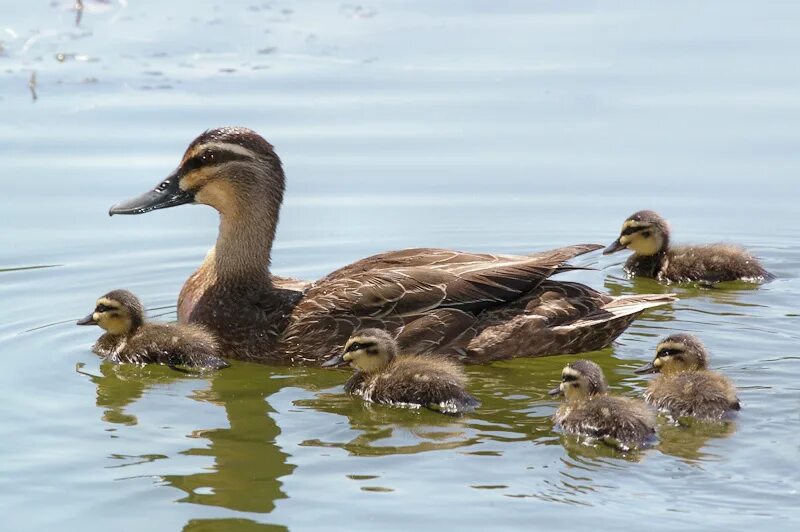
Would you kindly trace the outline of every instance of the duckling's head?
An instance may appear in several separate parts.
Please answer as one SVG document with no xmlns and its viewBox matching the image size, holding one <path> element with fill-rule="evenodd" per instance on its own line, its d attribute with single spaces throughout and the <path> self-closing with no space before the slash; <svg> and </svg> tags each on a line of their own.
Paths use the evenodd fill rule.
<svg viewBox="0 0 800 532">
<path fill-rule="evenodd" d="M 633 251 L 638 255 L 647 256 L 655 255 L 667 249 L 669 245 L 670 230 L 667 221 L 653 211 L 644 210 L 635 213 L 628 218 L 623 224 L 619 237 L 603 251 L 603 254 L 610 254 L 627 248 Z"/>
<path fill-rule="evenodd" d="M 276 209 L 281 203 L 285 186 L 285 181 L 280 160 L 269 143 L 254 131 L 243 127 L 222 127 L 207 131 L 195 138 L 185 152 L 177 169 L 157 185 L 155 189 L 135 198 L 121 202 L 111 207 L 109 214 L 138 214 L 188 203 L 198 203 L 210 205 L 224 215 L 235 217 L 259 206 Z"/>
<path fill-rule="evenodd" d="M 125 335 L 131 333 L 144 323 L 144 309 L 138 298 L 127 290 L 114 290 L 99 298 L 92 313 L 77 322 L 78 325 L 98 325 L 112 335 Z"/>
<path fill-rule="evenodd" d="M 708 354 L 704 346 L 698 338 L 689 334 L 682 333 L 670 335 L 658 344 L 654 360 L 641 368 L 635 369 L 635 373 L 642 374 L 659 372 L 666 374 L 672 374 L 687 371 L 705 370 L 708 366 Z"/>
<path fill-rule="evenodd" d="M 336 366 L 348 361 L 352 367 L 367 373 L 373 373 L 383 370 L 397 355 L 397 344 L 393 336 L 383 330 L 372 328 L 355 332 L 346 342 L 343 353 L 324 363 L 323 367 Z"/>
<path fill-rule="evenodd" d="M 581 400 L 593 395 L 605 393 L 607 390 L 607 385 L 602 370 L 596 363 L 585 360 L 580 360 L 567 364 L 562 371 L 561 380 L 560 385 L 549 391 L 549 395 L 563 395 L 568 401 Z"/>
</svg>

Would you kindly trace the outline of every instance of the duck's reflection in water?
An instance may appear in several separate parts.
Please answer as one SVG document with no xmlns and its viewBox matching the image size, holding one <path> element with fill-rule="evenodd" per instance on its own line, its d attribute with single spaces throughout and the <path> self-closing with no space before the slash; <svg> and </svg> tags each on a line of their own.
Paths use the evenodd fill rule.
<svg viewBox="0 0 800 532">
<path fill-rule="evenodd" d="M 204 402 L 209 402 L 224 408 L 229 426 L 224 428 L 198 429 L 187 435 L 204 443 L 181 452 L 184 456 L 211 456 L 214 460 L 213 466 L 202 472 L 183 475 L 162 475 L 163 482 L 187 493 L 177 501 L 222 507 L 243 512 L 268 513 L 274 509 L 275 501 L 286 496 L 281 490 L 280 478 L 291 473 L 295 466 L 287 463 L 288 456 L 274 442 L 280 430 L 271 416 L 272 409 L 266 399 L 287 384 L 283 378 L 290 368 L 274 368 L 237 363 L 231 368 L 196 379 L 200 389 L 193 392 L 191 398 Z M 137 424 L 137 418 L 125 412 L 125 408 L 143 397 L 148 389 L 191 377 L 160 366 L 115 365 L 103 362 L 100 366 L 100 376 L 78 370 L 90 377 L 97 387 L 97 406 L 103 409 L 102 419 L 110 423 Z"/>
</svg>

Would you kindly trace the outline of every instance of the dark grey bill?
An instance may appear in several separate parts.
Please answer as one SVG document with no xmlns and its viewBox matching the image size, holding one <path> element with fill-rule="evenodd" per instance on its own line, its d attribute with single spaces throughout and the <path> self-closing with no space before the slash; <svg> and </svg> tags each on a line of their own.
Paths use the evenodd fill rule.
<svg viewBox="0 0 800 532">
<path fill-rule="evenodd" d="M 607 247 L 603 251 L 603 255 L 611 254 L 619 251 L 625 249 L 625 246 L 620 243 L 619 239 L 617 239 Z"/>
<path fill-rule="evenodd" d="M 555 396 L 562 395 L 562 391 L 560 385 L 556 387 L 550 390 L 549 389 L 548 395 L 553 396 Z"/>
<path fill-rule="evenodd" d="M 189 203 L 194 202 L 194 194 L 180 189 L 178 185 L 179 177 L 177 170 L 171 174 L 154 189 L 139 196 L 116 204 L 111 207 L 109 211 L 109 215 L 120 214 L 143 214 L 154 210 L 172 207 Z"/>
<path fill-rule="evenodd" d="M 323 363 L 320 367 L 338 367 L 346 363 L 344 359 L 342 354 L 339 354 Z"/>
<path fill-rule="evenodd" d="M 93 313 L 92 313 L 81 319 L 76 322 L 77 325 L 97 325 L 97 323 L 93 318 Z"/>
<path fill-rule="evenodd" d="M 658 370 L 652 362 L 649 363 L 641 367 L 634 370 L 634 373 L 639 374 L 647 374 L 654 373 L 658 372 Z"/>
</svg>

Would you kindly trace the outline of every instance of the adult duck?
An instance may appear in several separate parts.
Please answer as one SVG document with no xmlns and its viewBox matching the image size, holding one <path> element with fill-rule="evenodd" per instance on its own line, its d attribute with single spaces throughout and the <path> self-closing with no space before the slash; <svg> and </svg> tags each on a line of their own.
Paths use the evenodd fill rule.
<svg viewBox="0 0 800 532">
<path fill-rule="evenodd" d="M 645 309 L 673 301 L 670 295 L 607 296 L 581 284 L 550 281 L 549 276 L 569 268 L 565 261 L 603 246 L 579 245 L 528 255 L 494 255 L 425 248 L 394 251 L 373 256 L 344 267 L 312 284 L 274 277 L 269 270 L 271 251 L 286 183 L 280 159 L 267 141 L 249 128 L 226 127 L 205 131 L 190 144 L 176 170 L 149 192 L 111 207 L 110 214 L 139 214 L 189 203 L 209 204 L 221 214 L 218 241 L 196 272 L 185 283 L 178 298 L 178 321 L 204 324 L 219 337 L 225 356 L 252 361 L 318 364 L 335 355 L 354 330 L 379 327 L 394 334 L 402 351 L 455 353 L 466 362 L 483 362 L 504 358 L 578 352 L 606 347 Z"/>
</svg>

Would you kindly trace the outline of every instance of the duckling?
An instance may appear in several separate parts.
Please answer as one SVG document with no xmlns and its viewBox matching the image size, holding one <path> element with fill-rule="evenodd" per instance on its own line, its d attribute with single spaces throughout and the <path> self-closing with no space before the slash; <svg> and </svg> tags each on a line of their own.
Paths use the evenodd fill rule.
<svg viewBox="0 0 800 532">
<path fill-rule="evenodd" d="M 623 224 L 620 236 L 602 252 L 607 255 L 627 248 L 635 252 L 626 262 L 625 269 L 629 275 L 649 277 L 666 282 L 689 282 L 696 281 L 710 284 L 726 281 L 743 280 L 757 282 L 769 280 L 774 277 L 762 267 L 757 258 L 739 246 L 721 243 L 695 246 L 670 247 L 670 229 L 666 220 L 652 210 L 642 210 L 631 215 Z"/>
<path fill-rule="evenodd" d="M 596 363 L 585 360 L 578 360 L 567 365 L 562 371 L 561 385 L 549 391 L 550 396 L 561 395 L 567 399 L 558 409 L 553 419 L 567 433 L 596 438 L 622 450 L 644 447 L 655 437 L 655 416 L 642 401 L 607 395 L 607 386 L 602 370 Z"/>
<path fill-rule="evenodd" d="M 634 371 L 639 374 L 660 372 L 658 377 L 650 383 L 644 395 L 645 401 L 674 418 L 691 417 L 707 421 L 719 421 L 727 418 L 740 409 L 740 405 L 734 385 L 725 377 L 708 370 L 708 353 L 699 339 L 692 335 L 683 333 L 671 335 L 659 343 L 654 361 Z"/>
<path fill-rule="evenodd" d="M 152 363 L 162 364 L 180 370 L 177 366 L 217 369 L 222 369 L 230 365 L 218 355 L 219 349 L 217 339 L 200 325 L 187 325 L 146 323 L 144 319 L 144 309 L 138 298 L 128 290 L 114 290 L 100 297 L 93 312 L 77 322 L 77 325 L 97 325 L 106 331 L 93 346 L 93 351 L 111 362 L 143 364 Z"/>
<path fill-rule="evenodd" d="M 416 408 L 426 407 L 453 414 L 470 412 L 480 405 L 479 401 L 464 390 L 467 378 L 457 363 L 442 357 L 433 356 L 407 355 L 398 356 L 398 347 L 395 338 L 382 329 L 364 329 L 353 334 L 346 343 L 343 353 L 325 363 L 323 367 L 337 366 L 346 361 L 358 371 L 346 382 L 344 388 L 347 393 L 362 397 L 365 401 L 386 404 L 401 404 Z"/>
</svg>

